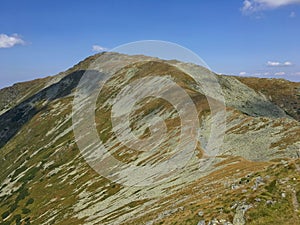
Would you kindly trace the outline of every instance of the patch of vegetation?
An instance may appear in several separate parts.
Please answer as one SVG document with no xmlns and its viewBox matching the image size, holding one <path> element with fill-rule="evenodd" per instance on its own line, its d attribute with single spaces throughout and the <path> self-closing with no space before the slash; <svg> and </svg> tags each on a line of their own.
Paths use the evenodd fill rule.
<svg viewBox="0 0 300 225">
<path fill-rule="evenodd" d="M 23 166 L 19 168 L 15 170 L 15 171 L 11 179 L 13 180 L 20 174 L 26 170 L 28 168 L 25 166 Z"/>
<path fill-rule="evenodd" d="M 25 225 L 30 225 L 31 224 L 30 219 L 30 217 L 29 217 L 25 219 Z"/>
<path fill-rule="evenodd" d="M 290 203 L 287 201 L 283 202 L 281 202 L 275 203 L 269 206 L 266 206 L 265 203 L 261 203 L 256 207 L 250 210 L 247 214 L 248 221 L 249 223 L 248 224 L 258 225 L 285 224 L 295 224 L 293 220 L 293 210 Z"/>
<path fill-rule="evenodd" d="M 5 211 L 1 216 L 3 220 L 4 219 L 7 218 L 10 214 L 10 212 L 9 211 Z"/>
<path fill-rule="evenodd" d="M 22 186 L 19 190 L 19 194 L 16 199 L 16 201 L 17 203 L 22 200 L 26 198 L 25 197 L 29 195 L 28 190 L 25 186 L 26 185 L 22 185 Z"/>
<path fill-rule="evenodd" d="M 246 177 L 244 177 L 240 179 L 239 184 L 245 184 L 250 182 L 250 179 Z"/>
<path fill-rule="evenodd" d="M 300 202 L 300 190 L 296 192 L 297 201 Z"/>
<path fill-rule="evenodd" d="M 14 202 L 11 206 L 9 210 L 11 214 L 13 212 L 17 209 L 18 205 L 18 202 Z"/>
<path fill-rule="evenodd" d="M 33 198 L 29 198 L 31 199 L 28 199 L 25 205 L 26 206 L 27 206 L 34 203 L 34 199 Z"/>
<path fill-rule="evenodd" d="M 5 221 L 0 223 L 2 224 L 0 225 L 10 225 L 11 223 L 11 221 Z"/>
<path fill-rule="evenodd" d="M 39 168 L 37 167 L 33 167 L 29 169 L 26 173 L 20 180 L 21 182 L 26 183 L 27 183 L 33 179 L 34 179 L 34 178 L 36 174 L 39 170 Z"/>
<path fill-rule="evenodd" d="M 273 193 L 277 190 L 276 185 L 276 180 L 273 180 L 269 185 L 264 188 L 270 193 Z"/>
<path fill-rule="evenodd" d="M 14 218 L 16 225 L 21 225 L 21 216 L 22 215 L 18 214 L 14 216 Z"/>
<path fill-rule="evenodd" d="M 127 205 L 131 208 L 134 208 L 139 206 L 148 201 L 149 200 L 139 200 L 131 202 Z"/>
<path fill-rule="evenodd" d="M 23 214 L 27 214 L 31 212 L 31 210 L 27 208 L 23 208 L 22 211 Z"/>
</svg>

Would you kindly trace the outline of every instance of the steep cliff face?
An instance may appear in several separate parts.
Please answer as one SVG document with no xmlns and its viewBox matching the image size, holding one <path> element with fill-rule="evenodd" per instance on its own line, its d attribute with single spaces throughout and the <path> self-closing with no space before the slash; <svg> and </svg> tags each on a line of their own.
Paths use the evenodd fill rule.
<svg viewBox="0 0 300 225">
<path fill-rule="evenodd" d="M 215 81 L 210 76 L 210 72 L 200 66 L 173 61 L 168 61 L 142 56 L 130 56 L 113 53 L 102 53 L 88 58 L 72 68 L 55 76 L 19 84 L 0 90 L 0 202 L 1 224 L 202 224 L 241 224 L 236 221 L 243 221 L 247 224 L 292 224 L 299 223 L 299 210 L 300 192 L 299 181 L 300 162 L 298 158 L 300 146 L 299 101 L 299 92 L 300 84 L 279 80 L 217 76 Z M 116 137 L 116 133 L 124 131 L 122 125 L 114 127 L 110 116 L 116 112 L 122 120 L 132 102 L 130 97 L 123 105 L 116 106 L 116 100 L 125 87 L 142 79 L 154 88 L 153 93 L 162 91 L 169 83 L 162 79 L 151 79 L 158 76 L 170 80 L 178 85 L 189 96 L 195 108 L 199 127 L 195 134 L 197 138 L 194 151 L 186 164 L 179 171 L 161 176 L 153 176 L 153 183 L 141 186 L 137 185 L 144 178 L 149 178 L 146 168 L 155 167 L 167 159 L 171 159 L 184 132 L 182 120 L 189 119 L 189 115 L 182 116 L 171 103 L 162 98 L 146 97 L 134 103 L 128 118 L 128 124 L 135 137 L 145 140 L 156 134 L 156 129 L 149 128 L 149 124 L 157 124 L 160 130 L 158 115 L 165 123 L 165 136 L 156 137 L 158 145 L 155 151 L 142 151 L 149 147 L 146 142 L 137 150 L 125 145 Z M 74 129 L 74 99 L 78 85 L 87 71 L 100 76 L 104 71 L 112 75 L 99 93 L 95 107 L 95 126 L 100 140 L 111 155 L 123 164 L 117 170 L 110 164 L 100 164 L 101 170 L 104 166 L 110 169 L 106 176 L 100 175 L 92 168 L 78 147 L 78 138 Z M 224 140 L 221 145 L 211 145 L 211 138 L 218 138 L 218 129 L 226 121 Z M 206 92 L 200 85 L 217 82 L 221 89 Z M 131 164 L 145 172 L 131 171 L 125 164 Z M 191 134 L 184 137 L 184 143 L 190 143 Z M 209 148 L 216 150 L 214 158 L 210 153 Z M 218 97 L 222 92 L 226 105 Z M 172 92 L 167 95 L 176 100 L 176 96 Z M 83 107 L 86 99 L 83 95 L 82 101 Z M 125 181 L 132 185 L 123 185 Z M 89 152 L 89 144 L 85 151 Z M 211 162 L 203 168 L 207 161 Z M 211 104 L 215 105 L 213 112 Z M 92 84 L 97 86 L 101 82 Z"/>
</svg>

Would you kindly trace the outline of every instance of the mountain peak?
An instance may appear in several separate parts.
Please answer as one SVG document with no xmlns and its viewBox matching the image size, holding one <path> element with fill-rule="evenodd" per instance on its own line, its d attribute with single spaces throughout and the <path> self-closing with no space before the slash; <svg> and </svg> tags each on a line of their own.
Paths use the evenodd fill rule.
<svg viewBox="0 0 300 225">
<path fill-rule="evenodd" d="M 299 96 L 300 84 L 276 79 L 271 80 L 217 75 L 203 67 L 193 64 L 138 55 L 132 56 L 111 52 L 106 52 L 91 56 L 66 71 L 54 76 L 19 84 L 0 90 L 0 170 L 1 224 L 196 224 L 208 222 L 216 224 L 240 224 L 236 221 L 245 221 L 249 224 L 267 224 L 270 220 L 274 224 L 292 224 L 299 220 L 298 210 L 299 194 L 299 160 L 300 138 L 299 113 L 300 104 Z M 88 75 L 96 80 L 85 79 Z M 84 81 L 90 82 L 86 87 Z M 278 215 L 278 209 L 283 213 Z"/>
</svg>

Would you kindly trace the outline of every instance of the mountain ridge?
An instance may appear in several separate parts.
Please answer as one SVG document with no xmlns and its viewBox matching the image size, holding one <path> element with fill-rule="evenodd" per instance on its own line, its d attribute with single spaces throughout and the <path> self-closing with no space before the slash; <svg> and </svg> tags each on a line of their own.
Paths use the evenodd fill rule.
<svg viewBox="0 0 300 225">
<path fill-rule="evenodd" d="M 211 166 L 201 172 L 199 165 L 206 160 L 205 153 L 211 130 L 211 124 L 217 124 L 221 121 L 217 114 L 211 114 L 207 98 L 214 98 L 203 94 L 196 81 L 187 76 L 195 71 L 206 77 L 207 70 L 194 65 L 173 61 L 167 61 L 144 56 L 127 56 L 114 53 L 103 53 L 89 57 L 68 70 L 55 76 L 17 85 L 13 88 L 0 90 L 0 143 L 1 163 L 0 188 L 1 210 L 1 224 L 175 224 L 196 224 L 204 221 L 216 224 L 238 224 L 236 218 L 241 216 L 249 224 L 289 224 L 300 219 L 296 203 L 300 201 L 299 170 L 300 163 L 296 152 L 300 149 L 299 101 L 298 90 L 300 83 L 277 80 L 272 80 L 272 85 L 279 83 L 273 91 L 271 86 L 263 87 L 269 80 L 259 80 L 228 76 L 217 76 L 217 80 L 220 84 L 226 101 L 226 131 L 223 144 Z M 108 119 L 115 93 L 135 79 L 152 76 L 159 74 L 173 80 L 188 93 L 195 104 L 199 114 L 200 127 L 199 144 L 196 149 L 195 156 L 184 169 L 169 182 L 144 188 L 123 186 L 96 173 L 86 162 L 77 147 L 72 125 L 72 107 L 75 90 L 85 72 L 94 68 L 90 65 L 103 56 L 115 65 L 136 59 L 140 61 L 115 72 L 113 77 L 108 80 L 96 107 L 96 122 L 100 139 L 106 143 L 114 157 L 125 162 L 156 163 L 167 154 L 172 153 L 180 130 L 178 116 L 168 103 L 151 99 L 144 106 L 141 101 L 134 110 L 131 119 L 131 124 L 137 134 L 144 138 L 150 135 L 145 123 L 150 122 L 152 117 L 159 115 L 163 117 L 172 132 L 168 133 L 160 154 L 149 154 L 139 153 L 118 145 L 114 138 L 111 125 Z M 285 87 L 283 97 L 286 101 L 281 100 L 278 87 Z M 285 213 L 284 220 L 276 214 L 278 209 Z M 243 206 L 248 209 L 241 214 L 239 208 Z"/>
</svg>

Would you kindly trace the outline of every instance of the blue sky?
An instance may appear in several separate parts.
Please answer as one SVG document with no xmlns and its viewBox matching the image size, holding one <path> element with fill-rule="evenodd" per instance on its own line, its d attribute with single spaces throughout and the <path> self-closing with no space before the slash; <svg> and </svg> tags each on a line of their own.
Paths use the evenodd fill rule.
<svg viewBox="0 0 300 225">
<path fill-rule="evenodd" d="M 121 0 L 115 1 L 87 0 L 67 1 L 61 0 L 43 1 L 37 0 L 15 1 L 1 1 L 0 14 L 0 87 L 8 86 L 16 82 L 52 75 L 65 70 L 86 57 L 95 53 L 91 47 L 95 45 L 110 49 L 129 42 L 144 40 L 161 40 L 174 42 L 190 49 L 202 57 L 212 70 L 219 73 L 248 76 L 271 77 L 284 78 L 300 82 L 300 0 L 237 0 L 233 1 L 199 0 L 176 1 L 176 0 Z"/>
</svg>

